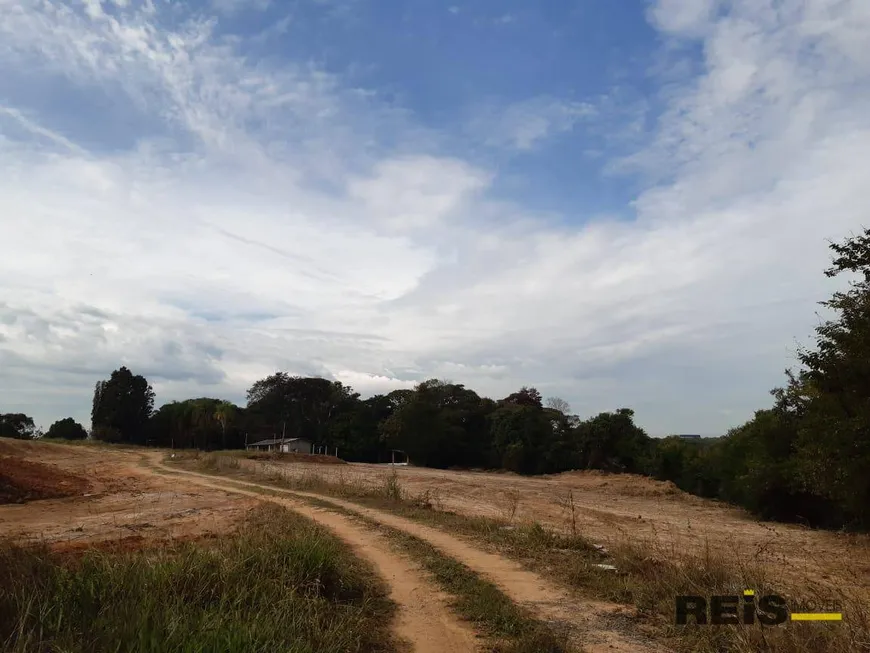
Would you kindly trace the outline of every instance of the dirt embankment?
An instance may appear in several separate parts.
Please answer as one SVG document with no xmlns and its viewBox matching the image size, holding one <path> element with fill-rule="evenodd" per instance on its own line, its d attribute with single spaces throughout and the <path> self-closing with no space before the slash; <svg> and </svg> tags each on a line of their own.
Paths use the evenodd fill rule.
<svg viewBox="0 0 870 653">
<path fill-rule="evenodd" d="M 35 500 L 73 496 L 80 496 L 89 492 L 90 484 L 85 478 L 66 472 L 55 466 L 30 461 L 14 456 L 0 456 L 0 504 L 15 503 L 22 503 Z"/>
<path fill-rule="evenodd" d="M 77 444 L 73 445 L 0 439 L 0 474 L 15 475 L 15 502 L 25 498 L 27 503 L 7 503 L 0 506 L 0 538 L 11 538 L 23 543 L 41 542 L 60 549 L 73 549 L 105 541 L 122 542 L 124 546 L 153 546 L 167 539 L 197 538 L 231 531 L 255 501 L 179 484 L 170 478 L 149 473 L 141 467 L 142 449 Z M 45 490 L 55 491 L 49 498 Z"/>
</svg>

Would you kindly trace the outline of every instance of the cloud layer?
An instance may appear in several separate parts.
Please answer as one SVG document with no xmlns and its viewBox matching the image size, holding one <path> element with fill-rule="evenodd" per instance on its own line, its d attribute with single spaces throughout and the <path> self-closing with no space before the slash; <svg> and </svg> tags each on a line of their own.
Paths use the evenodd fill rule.
<svg viewBox="0 0 870 653">
<path fill-rule="evenodd" d="M 623 198 L 628 220 L 590 214 L 582 208 L 556 215 L 498 195 L 499 168 L 454 144 L 457 136 L 426 126 L 407 110 L 308 62 L 245 55 L 245 36 L 218 30 L 220 16 L 241 11 L 238 2 L 216 4 L 223 14 L 189 13 L 163 2 L 0 0 L 0 142 L 0 410 L 25 410 L 46 425 L 69 414 L 86 420 L 93 383 L 122 363 L 150 377 L 160 400 L 205 395 L 240 399 L 251 382 L 278 369 L 341 379 L 364 393 L 381 392 L 438 375 L 500 397 L 528 383 L 565 398 L 582 415 L 629 405 L 649 432 L 720 432 L 764 406 L 795 346 L 812 332 L 817 302 L 832 290 L 820 273 L 827 261 L 826 238 L 839 238 L 860 227 L 870 202 L 870 53 L 861 40 L 870 32 L 870 6 L 859 0 L 732 2 L 659 1 L 647 16 L 662 38 L 665 68 L 693 72 L 658 80 L 642 148 L 608 155 L 608 169 L 643 180 L 643 191 Z M 535 96 L 487 109 L 488 118 L 471 127 L 478 142 L 525 152 L 542 148 L 581 121 L 596 120 L 595 104 Z"/>
</svg>

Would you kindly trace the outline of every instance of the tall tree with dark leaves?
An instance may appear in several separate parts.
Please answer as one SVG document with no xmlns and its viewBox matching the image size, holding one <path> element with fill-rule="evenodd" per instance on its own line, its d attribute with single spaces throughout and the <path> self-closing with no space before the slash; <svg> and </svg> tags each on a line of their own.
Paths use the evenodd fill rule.
<svg viewBox="0 0 870 653">
<path fill-rule="evenodd" d="M 418 384 L 414 391 L 397 391 L 387 396 L 395 400 L 395 408 L 390 416 L 382 425 L 381 432 L 390 447 L 404 450 L 415 464 L 443 468 L 453 466 L 474 466 L 485 464 L 489 446 L 489 436 L 486 415 L 492 408 L 474 392 L 458 384 L 431 379 Z"/>
<path fill-rule="evenodd" d="M 816 348 L 799 351 L 802 370 L 792 377 L 787 388 L 776 392 L 778 407 L 796 413 L 801 421 L 796 445 L 799 477 L 804 488 L 827 497 L 843 507 L 845 520 L 870 528 L 870 228 L 861 234 L 830 246 L 834 254 L 832 267 L 825 271 L 827 277 L 852 276 L 848 288 L 834 293 L 831 299 L 821 303 L 835 315 L 816 328 Z"/>
<path fill-rule="evenodd" d="M 0 414 L 0 437 L 20 439 L 31 439 L 36 435 L 37 431 L 32 418 L 22 413 L 8 413 L 6 414 Z"/>
<path fill-rule="evenodd" d="M 634 424 L 634 410 L 622 408 L 613 413 L 602 413 L 588 420 L 582 422 L 575 428 L 574 435 L 578 453 L 578 461 L 581 467 L 613 471 L 640 472 L 650 469 L 653 452 L 653 443 L 643 430 Z"/>
<path fill-rule="evenodd" d="M 351 409 L 360 396 L 342 383 L 321 378 L 292 376 L 282 371 L 253 383 L 247 394 L 249 413 L 259 435 L 270 436 L 283 434 L 287 437 L 301 437 L 314 442 L 334 446 L 331 430 L 332 424 L 343 412 Z"/>
<path fill-rule="evenodd" d="M 215 420 L 221 425 L 221 448 L 226 449 L 228 445 L 227 434 L 228 425 L 233 421 L 237 414 L 236 406 L 232 402 L 224 401 L 220 401 L 214 409 L 213 415 Z"/>
<path fill-rule="evenodd" d="M 542 408 L 543 406 L 541 393 L 536 388 L 523 386 L 518 392 L 513 393 L 504 399 L 503 402 L 509 404 Z"/>
<path fill-rule="evenodd" d="M 95 438 L 108 441 L 142 444 L 146 443 L 149 419 L 152 415 L 155 397 L 153 389 L 143 376 L 133 374 L 127 367 L 122 367 L 112 373 L 108 380 L 98 382 L 95 388 L 92 407 L 92 432 Z"/>
</svg>

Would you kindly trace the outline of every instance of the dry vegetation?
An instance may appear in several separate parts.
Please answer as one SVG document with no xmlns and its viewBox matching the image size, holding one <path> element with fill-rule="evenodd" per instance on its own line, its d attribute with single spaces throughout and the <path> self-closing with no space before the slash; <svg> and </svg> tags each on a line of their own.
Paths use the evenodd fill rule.
<svg viewBox="0 0 870 653">
<path fill-rule="evenodd" d="M 578 526 L 578 505 L 572 490 L 555 499 L 564 525 L 558 531 L 527 519 L 517 520 L 520 493 L 509 488 L 493 498 L 501 513 L 490 517 L 464 515 L 444 509 L 444 499 L 435 489 L 413 492 L 404 487 L 396 470 L 363 480 L 351 474 L 326 475 L 309 468 L 287 473 L 278 466 L 249 465 L 228 456 L 192 454 L 177 462 L 224 476 L 255 479 L 290 489 L 349 499 L 368 506 L 380 508 L 466 536 L 492 550 L 511 557 L 589 597 L 634 605 L 645 630 L 676 650 L 689 652 L 760 651 L 839 653 L 870 650 L 870 611 L 860 589 L 817 581 L 814 575 L 796 584 L 793 577 L 784 580 L 763 563 L 763 551 L 749 549 L 726 552 L 709 542 L 700 552 L 695 546 L 682 547 L 678 539 L 634 535 L 624 528 L 604 546 L 589 539 Z M 843 605 L 843 623 L 790 623 L 779 627 L 743 626 L 674 626 L 673 621 L 675 596 L 684 595 L 740 594 L 747 588 L 781 594 L 793 600 L 831 600 Z"/>
<path fill-rule="evenodd" d="M 680 493 L 664 483 L 632 484 L 632 477 L 572 473 L 540 480 L 508 475 L 352 465 L 302 465 L 276 456 L 263 461 L 244 455 L 177 453 L 168 463 L 230 478 L 255 480 L 294 491 L 339 498 L 400 515 L 460 536 L 480 548 L 508 557 L 587 598 L 634 606 L 614 617 L 678 651 L 709 653 L 723 651 L 844 652 L 870 650 L 870 620 L 866 575 L 870 552 L 865 538 L 753 522 L 732 509 Z M 123 621 L 134 632 L 152 634 L 127 650 L 191 650 L 173 633 L 207 627 L 195 617 L 198 609 L 216 631 L 229 637 L 208 606 L 220 605 L 249 634 L 260 627 L 215 581 L 235 577 L 249 544 L 268 548 L 274 535 L 242 519 L 257 501 L 180 483 L 175 475 L 161 476 L 143 468 L 163 454 L 148 450 L 0 441 L 0 471 L 29 487 L 26 504 L 0 506 L 0 538 L 10 535 L 0 554 L 0 650 L 106 650 L 110 623 Z M 503 651 L 566 651 L 565 643 L 475 573 L 418 538 L 379 525 L 379 529 L 424 567 L 452 598 L 454 607 Z M 833 599 L 844 606 L 842 624 L 795 623 L 774 627 L 678 627 L 673 624 L 674 598 L 681 594 L 741 594 L 743 589 L 772 590 L 791 599 Z M 284 630 L 298 639 L 286 650 L 308 650 L 306 644 L 340 626 L 330 637 L 349 643 L 369 613 L 359 605 L 358 622 L 331 619 L 310 631 L 289 620 Z M 146 581 L 165 598 L 159 604 L 142 595 L 130 599 L 144 603 L 147 623 L 119 611 L 134 609 L 111 589 Z M 186 612 L 175 592 L 197 584 L 217 602 Z M 808 574 L 781 553 L 793 547 L 806 557 L 830 542 L 833 547 Z M 70 490 L 66 496 L 44 499 L 31 490 L 52 485 Z M 768 532 L 768 538 L 716 540 L 724 530 L 737 530 L 737 537 Z M 317 555 L 318 546 L 301 543 L 292 556 Z M 365 571 L 349 558 L 342 575 Z M 332 610 L 329 597 L 320 597 L 322 610 Z M 284 645 L 290 640 L 270 639 L 267 646 Z M 382 628 L 374 639 L 387 647 Z M 170 641 L 169 648 L 155 648 L 158 641 Z M 76 648 L 78 639 L 91 648 Z M 840 569 L 853 569 L 850 579 Z"/>
<path fill-rule="evenodd" d="M 0 545 L 0 647 L 7 651 L 221 651 L 313 651 L 334 652 L 395 650 L 387 627 L 392 608 L 382 584 L 340 541 L 309 520 L 274 506 L 261 506 L 231 537 L 201 541 L 175 542 L 159 548 L 149 547 L 132 550 L 92 548 L 76 554 L 59 553 L 40 545 L 23 547 L 7 542 Z"/>
</svg>

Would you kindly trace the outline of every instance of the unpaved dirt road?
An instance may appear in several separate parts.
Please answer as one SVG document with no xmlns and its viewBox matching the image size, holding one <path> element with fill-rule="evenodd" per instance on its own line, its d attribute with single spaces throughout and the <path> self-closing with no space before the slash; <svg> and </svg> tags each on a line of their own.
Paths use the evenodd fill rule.
<svg viewBox="0 0 870 653">
<path fill-rule="evenodd" d="M 0 505 L 0 536 L 26 541 L 42 541 L 59 550 L 76 549 L 108 540 L 119 541 L 129 547 L 146 546 L 156 540 L 201 537 L 230 531 L 248 509 L 260 501 L 270 501 L 291 509 L 322 524 L 348 543 L 360 557 L 369 561 L 388 585 L 391 597 L 397 604 L 396 635 L 418 653 L 472 653 L 479 650 L 479 641 L 473 629 L 450 611 L 446 595 L 437 589 L 418 566 L 409 559 L 394 552 L 388 541 L 372 530 L 361 527 L 348 518 L 288 497 L 273 497 L 232 487 L 218 479 L 175 474 L 167 475 L 156 472 L 142 451 L 85 446 L 69 446 L 0 440 L 0 451 L 8 468 L 15 464 L 14 459 L 26 461 L 20 468 L 31 468 L 28 462 L 38 460 L 41 465 L 57 466 L 67 477 L 87 481 L 89 492 L 21 504 Z"/>
<path fill-rule="evenodd" d="M 382 511 L 360 506 L 351 502 L 306 492 L 290 492 L 264 484 L 232 479 L 232 487 L 250 487 L 318 499 L 343 508 L 426 541 L 450 557 L 464 564 L 500 588 L 512 601 L 529 609 L 538 619 L 567 629 L 571 639 L 588 653 L 652 653 L 667 650 L 639 636 L 616 627 L 614 622 L 621 617 L 626 618 L 633 610 L 615 604 L 578 598 L 511 560 L 482 550 L 443 531 Z M 211 487 L 225 489 L 228 484 L 203 474 L 168 467 L 157 463 L 160 468 Z M 321 511 L 314 513 L 315 509 L 305 508 L 298 511 L 308 514 L 331 528 L 338 515 Z M 342 536 L 361 537 L 348 531 L 342 532 L 343 527 L 334 529 Z"/>
<path fill-rule="evenodd" d="M 758 521 L 744 511 L 722 503 L 696 497 L 678 490 L 673 484 L 631 475 L 611 475 L 595 472 L 573 472 L 537 477 L 524 477 L 509 473 L 467 472 L 353 463 L 341 466 L 270 463 L 267 469 L 293 476 L 317 475 L 326 479 L 379 486 L 394 470 L 403 489 L 416 496 L 426 492 L 446 509 L 468 515 L 507 518 L 513 511 L 517 520 L 532 520 L 558 530 L 569 530 L 573 518 L 577 532 L 594 541 L 611 547 L 625 540 L 642 543 L 653 552 L 690 551 L 702 553 L 707 550 L 729 556 L 739 551 L 743 563 L 756 563 L 787 588 L 799 593 L 811 582 L 849 591 L 870 601 L 870 537 L 808 529 L 800 526 Z"/>
<path fill-rule="evenodd" d="M 475 631 L 466 623 L 459 620 L 449 609 L 446 595 L 434 588 L 421 569 L 408 558 L 394 553 L 388 541 L 378 533 L 354 523 L 351 519 L 327 510 L 310 506 L 302 501 L 283 497 L 266 495 L 238 488 L 236 483 L 231 484 L 211 477 L 181 471 L 177 477 L 188 483 L 225 493 L 228 499 L 234 495 L 240 495 L 281 505 L 320 523 L 349 544 L 358 556 L 370 562 L 380 575 L 388 583 L 391 598 L 398 607 L 396 634 L 411 645 L 411 650 L 421 653 L 458 653 L 478 650 Z M 179 471 L 160 466 L 167 472 Z"/>
</svg>

